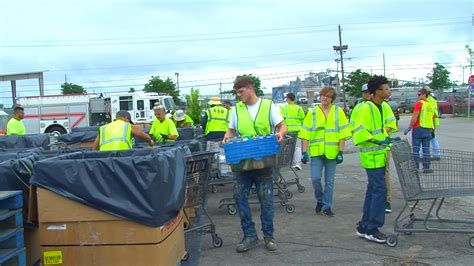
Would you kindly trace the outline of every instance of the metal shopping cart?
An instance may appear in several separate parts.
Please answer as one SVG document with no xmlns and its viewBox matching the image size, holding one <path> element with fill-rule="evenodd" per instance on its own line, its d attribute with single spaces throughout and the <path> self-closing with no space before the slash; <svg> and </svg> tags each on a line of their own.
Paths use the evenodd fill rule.
<svg viewBox="0 0 474 266">
<path fill-rule="evenodd" d="M 285 135 L 291 138 L 292 145 L 286 145 L 282 146 L 282 149 L 288 149 L 279 153 L 279 161 L 277 169 L 277 173 L 279 178 L 279 183 L 286 189 L 292 185 L 296 185 L 299 193 L 305 193 L 305 187 L 300 184 L 300 179 L 294 168 L 290 166 L 292 166 L 293 159 L 297 141 L 297 132 L 289 132 Z M 287 179 L 281 174 L 281 170 L 285 167 L 288 167 L 294 174 L 295 178 L 291 179 Z M 291 199 L 293 195 L 291 191 L 287 190 L 287 196 Z M 291 140 L 286 140 L 289 141 Z"/>
<path fill-rule="evenodd" d="M 279 154 L 276 157 L 276 168 L 275 166 L 272 173 L 273 177 L 273 188 L 276 192 L 274 199 L 274 203 L 279 203 L 282 207 L 283 205 L 288 213 L 293 213 L 295 210 L 295 206 L 292 204 L 287 204 L 293 195 L 287 188 L 287 185 L 281 181 L 282 176 L 280 172 L 281 168 L 290 166 L 291 162 L 289 158 L 293 159 L 294 147 L 296 143 L 296 139 L 289 136 L 282 141 L 281 146 Z M 221 199 L 218 206 L 219 208 L 226 207 L 229 214 L 232 215 L 236 214 L 237 212 L 234 198 L 230 197 Z M 230 169 L 230 165 L 225 163 L 221 163 L 219 172 L 220 170 L 221 174 L 224 170 L 225 175 L 232 176 L 232 184 L 235 179 Z M 259 204 L 258 199 L 254 196 L 249 199 L 249 204 Z M 256 194 L 256 191 L 252 191 L 252 194 Z"/>
<path fill-rule="evenodd" d="M 186 237 L 199 237 L 204 234 L 211 234 L 214 248 L 221 247 L 223 243 L 222 238 L 219 237 L 216 232 L 216 227 L 206 209 L 207 205 L 207 196 L 209 176 L 210 168 L 213 160 L 214 154 L 213 152 L 199 152 L 186 157 L 186 181 L 187 185 L 186 196 L 186 201 L 184 211 L 189 224 L 185 232 Z"/>
<path fill-rule="evenodd" d="M 474 196 L 474 152 L 469 152 L 446 150 L 441 151 L 442 156 L 440 160 L 432 161 L 428 158 L 424 159 L 430 164 L 430 171 L 420 171 L 419 166 L 415 161 L 415 156 L 419 156 L 417 151 L 415 154 L 407 140 L 395 143 L 391 148 L 392 156 L 394 161 L 403 194 L 405 200 L 405 204 L 400 213 L 396 218 L 394 228 L 395 233 L 387 237 L 387 245 L 393 247 L 397 245 L 398 241 L 398 234 L 403 233 L 408 235 L 414 232 L 464 233 L 467 234 L 474 234 L 474 219 L 449 219 L 441 217 L 441 209 L 447 198 L 458 197 Z M 422 211 L 415 207 L 425 201 L 429 206 L 427 211 Z M 474 237 L 470 237 L 469 242 L 470 246 L 474 248 Z M 448 212 L 450 216 L 454 217 L 459 214 Z M 445 212 L 447 208 L 443 208 L 443 213 Z M 421 212 L 420 219 L 417 215 Z"/>
</svg>

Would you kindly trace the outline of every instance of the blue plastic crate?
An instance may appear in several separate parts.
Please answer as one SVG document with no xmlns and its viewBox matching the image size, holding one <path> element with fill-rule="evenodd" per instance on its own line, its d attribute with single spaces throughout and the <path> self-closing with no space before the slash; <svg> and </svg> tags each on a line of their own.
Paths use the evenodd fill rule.
<svg viewBox="0 0 474 266">
<path fill-rule="evenodd" d="M 25 248 L 21 248 L 17 249 L 0 249 L 0 265 L 10 266 L 25 266 L 26 264 L 26 255 Z"/>
<path fill-rule="evenodd" d="M 0 191 L 0 209 L 18 209 L 23 207 L 23 202 L 22 191 Z"/>
<path fill-rule="evenodd" d="M 241 160 L 248 159 L 261 160 L 265 157 L 273 155 L 278 154 L 280 150 L 280 146 L 275 135 L 269 135 L 265 136 L 257 136 L 255 139 L 251 138 L 246 140 L 238 139 L 234 139 L 229 142 L 224 144 L 224 150 L 227 162 L 231 164 L 238 164 Z"/>
<path fill-rule="evenodd" d="M 23 226 L 23 216 L 22 209 L 17 209 L 15 210 L 0 210 L 0 230 L 5 229 L 14 229 L 19 228 Z"/>
<path fill-rule="evenodd" d="M 0 230 L 0 250 L 7 249 L 16 249 L 24 247 L 24 231 L 21 227 L 21 229 L 4 229 Z"/>
</svg>

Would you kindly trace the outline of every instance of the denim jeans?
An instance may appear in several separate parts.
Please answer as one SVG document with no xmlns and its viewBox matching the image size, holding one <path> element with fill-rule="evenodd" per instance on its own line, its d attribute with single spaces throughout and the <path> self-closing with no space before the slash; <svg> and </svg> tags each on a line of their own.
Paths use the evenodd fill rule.
<svg viewBox="0 0 474 266">
<path fill-rule="evenodd" d="M 252 215 L 248 201 L 248 196 L 253 184 L 255 185 L 261 209 L 261 213 L 260 217 L 262 226 L 262 231 L 265 237 L 273 238 L 274 227 L 273 226 L 274 213 L 273 198 L 273 192 L 272 169 L 268 168 L 266 169 L 240 172 L 236 173 L 237 180 L 234 186 L 234 197 L 241 222 L 241 227 L 246 237 L 257 237 L 255 226 L 252 220 Z"/>
<path fill-rule="evenodd" d="M 431 136 L 432 138 L 431 130 L 427 128 L 417 127 L 419 128 L 414 128 L 412 134 L 412 145 L 413 153 L 416 165 L 419 167 L 420 158 L 419 158 L 418 154 L 421 146 L 423 154 L 423 170 L 425 170 L 429 169 L 430 163 L 430 146 Z"/>
<path fill-rule="evenodd" d="M 433 153 L 433 157 L 435 157 L 439 158 L 441 155 L 440 147 L 439 142 L 437 138 L 438 137 L 433 137 L 435 138 L 432 138 L 430 142 L 431 142 L 432 149 Z"/>
<path fill-rule="evenodd" d="M 334 181 L 336 165 L 336 160 L 327 159 L 324 155 L 322 156 L 311 157 L 311 176 L 314 192 L 314 196 L 318 203 L 322 203 L 322 210 L 331 209 L 332 207 L 333 199 Z M 324 167 L 324 174 L 325 184 L 323 189 L 321 181 L 322 173 Z"/>
<path fill-rule="evenodd" d="M 385 167 L 381 168 L 365 169 L 367 173 L 368 179 L 368 183 L 364 203 L 363 210 L 363 214 L 361 222 L 363 226 L 368 230 L 372 230 L 383 226 L 385 221 L 385 210 L 386 206 L 387 194 L 385 178 Z"/>
</svg>

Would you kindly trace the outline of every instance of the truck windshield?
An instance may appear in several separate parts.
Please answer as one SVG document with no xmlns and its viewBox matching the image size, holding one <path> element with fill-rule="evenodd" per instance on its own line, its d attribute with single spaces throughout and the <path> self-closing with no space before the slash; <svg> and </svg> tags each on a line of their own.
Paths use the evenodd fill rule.
<svg viewBox="0 0 474 266">
<path fill-rule="evenodd" d="M 175 110 L 175 106 L 174 102 L 172 98 L 165 98 L 164 101 L 165 106 L 166 110 Z"/>
</svg>

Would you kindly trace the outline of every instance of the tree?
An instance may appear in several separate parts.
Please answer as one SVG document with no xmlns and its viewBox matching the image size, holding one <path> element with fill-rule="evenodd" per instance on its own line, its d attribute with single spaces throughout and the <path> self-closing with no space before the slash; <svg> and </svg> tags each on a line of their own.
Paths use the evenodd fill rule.
<svg viewBox="0 0 474 266">
<path fill-rule="evenodd" d="M 430 81 L 429 86 L 434 90 L 438 90 L 450 87 L 451 86 L 451 82 L 449 76 L 450 72 L 442 65 L 438 63 L 435 63 L 435 65 L 433 68 L 432 73 L 427 74 L 426 78 Z"/>
<path fill-rule="evenodd" d="M 468 54 L 468 57 L 466 59 L 469 65 L 470 71 L 470 75 L 472 75 L 472 68 L 473 64 L 472 63 L 473 54 L 473 50 L 468 43 L 467 45 L 466 43 L 465 48 Z M 463 83 L 465 82 L 467 81 L 463 81 Z M 464 69 L 463 70 L 464 72 Z"/>
<path fill-rule="evenodd" d="M 248 77 L 252 79 L 256 93 L 256 94 L 258 97 L 262 97 L 264 94 L 263 90 L 261 88 L 261 82 L 259 78 L 260 77 L 254 76 L 251 74 L 246 74 L 237 76 L 234 81 L 242 77 Z M 237 96 L 235 90 L 231 90 L 222 92 L 224 94 L 231 94 L 235 96 L 237 99 Z"/>
<path fill-rule="evenodd" d="M 187 110 L 186 113 L 189 116 L 193 119 L 194 123 L 197 124 L 201 122 L 202 118 L 201 113 L 204 106 L 200 103 L 199 98 L 199 89 L 197 89 L 191 88 L 191 90 L 190 95 L 186 95 Z"/>
<path fill-rule="evenodd" d="M 362 95 L 362 90 L 361 92 L 362 85 L 366 83 L 370 80 L 371 76 L 369 73 L 365 72 L 364 73 L 361 69 L 357 69 L 357 70 L 349 74 L 347 77 L 346 84 L 345 82 L 346 92 L 348 93 L 352 96 L 357 97 L 361 97 Z"/>
<path fill-rule="evenodd" d="M 165 80 L 161 80 L 159 76 L 152 76 L 150 80 L 148 82 L 144 87 L 144 91 L 147 92 L 165 93 L 168 94 L 173 97 L 174 102 L 179 105 L 179 94 L 177 89 L 173 81 L 169 77 Z"/>
<path fill-rule="evenodd" d="M 135 92 L 135 89 L 132 87 L 131 87 L 128 92 L 131 93 Z"/>
<path fill-rule="evenodd" d="M 83 86 L 71 83 L 66 82 L 61 85 L 61 93 L 64 94 L 86 94 L 87 92 L 84 88 Z"/>
</svg>

